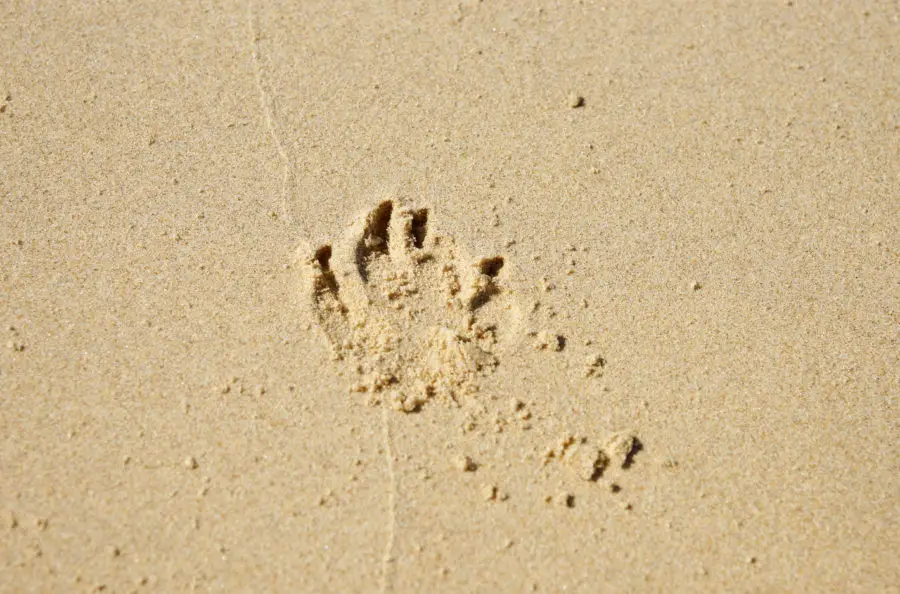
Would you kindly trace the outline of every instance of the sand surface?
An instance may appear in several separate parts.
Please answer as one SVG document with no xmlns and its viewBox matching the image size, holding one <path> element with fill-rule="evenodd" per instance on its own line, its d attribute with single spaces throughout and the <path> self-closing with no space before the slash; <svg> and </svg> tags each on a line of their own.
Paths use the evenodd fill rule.
<svg viewBox="0 0 900 594">
<path fill-rule="evenodd" d="M 898 421 L 900 288 L 900 15 L 897 2 L 605 2 L 595 1 L 316 2 L 5 2 L 0 10 L 0 592 L 299 592 L 898 591 L 900 564 Z"/>
</svg>

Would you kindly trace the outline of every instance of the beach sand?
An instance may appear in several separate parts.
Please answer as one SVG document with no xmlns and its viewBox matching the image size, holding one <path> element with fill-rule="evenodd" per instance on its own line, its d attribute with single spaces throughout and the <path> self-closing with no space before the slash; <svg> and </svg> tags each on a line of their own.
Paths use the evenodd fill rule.
<svg viewBox="0 0 900 594">
<path fill-rule="evenodd" d="M 896 2 L 509 2 L 225 2 L 6 3 L 0 17 L 0 592 L 284 591 L 299 592 L 898 591 L 898 393 L 900 165 L 900 16 Z"/>
</svg>

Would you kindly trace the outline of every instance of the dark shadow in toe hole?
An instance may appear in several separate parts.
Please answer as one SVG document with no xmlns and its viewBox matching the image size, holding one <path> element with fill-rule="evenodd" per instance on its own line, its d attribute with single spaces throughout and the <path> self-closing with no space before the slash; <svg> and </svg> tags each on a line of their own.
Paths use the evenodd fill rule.
<svg viewBox="0 0 900 594">
<path fill-rule="evenodd" d="M 479 272 L 492 278 L 496 277 L 498 275 L 504 264 L 504 259 L 500 256 L 482 259 L 478 264 Z"/>
<path fill-rule="evenodd" d="M 493 279 L 498 275 L 504 264 L 504 259 L 500 255 L 492 258 L 482 258 L 476 265 L 479 273 Z M 493 280 L 490 280 L 485 287 L 478 292 L 472 299 L 471 304 L 472 309 L 477 309 L 483 306 L 489 302 L 493 296 L 498 294 L 500 290 Z"/>
<path fill-rule="evenodd" d="M 317 296 L 326 293 L 330 293 L 337 296 L 338 290 L 338 285 L 334 274 L 330 267 L 330 260 L 332 253 L 332 249 L 330 245 L 324 245 L 315 250 L 314 259 L 321 271 L 321 274 L 316 276 L 314 283 L 314 290 Z"/>
<path fill-rule="evenodd" d="M 332 253 L 332 249 L 330 245 L 325 245 L 318 248 L 315 253 L 315 259 L 323 271 L 330 271 L 330 260 Z"/>
<path fill-rule="evenodd" d="M 380 204 L 367 218 L 363 231 L 363 235 L 357 246 L 356 253 L 356 262 L 359 273 L 364 281 L 368 281 L 368 259 L 375 254 L 388 254 L 389 227 L 393 206 L 392 201 L 385 201 Z"/>
<path fill-rule="evenodd" d="M 423 247 L 425 238 L 427 233 L 428 210 L 424 208 L 412 212 L 411 229 L 411 233 L 414 247 L 420 249 Z"/>
<path fill-rule="evenodd" d="M 645 448 L 638 438 L 634 438 L 633 445 L 632 449 L 627 453 L 623 462 L 622 467 L 624 469 L 628 469 L 633 465 L 635 456 Z"/>
<path fill-rule="evenodd" d="M 363 238 L 364 242 L 371 252 L 379 252 L 386 253 L 388 249 L 389 228 L 393 205 L 391 201 L 384 201 L 371 213 L 365 229 Z"/>
</svg>

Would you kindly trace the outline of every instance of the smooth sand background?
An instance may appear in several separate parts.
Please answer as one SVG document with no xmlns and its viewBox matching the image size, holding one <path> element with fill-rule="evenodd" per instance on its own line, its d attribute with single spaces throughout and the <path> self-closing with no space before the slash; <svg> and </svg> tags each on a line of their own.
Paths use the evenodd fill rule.
<svg viewBox="0 0 900 594">
<path fill-rule="evenodd" d="M 0 591 L 29 591 L 511 591 L 898 591 L 898 222 L 900 218 L 897 2 L 465 2 L 7 3 L 0 8 L 0 507 Z M 346 391 L 353 373 L 335 360 L 306 303 L 293 252 L 339 239 L 352 217 L 387 195 L 431 207 L 434 222 L 472 254 L 502 254 L 508 263 L 506 287 L 526 305 L 545 280 L 556 288 L 541 295 L 544 327 L 567 337 L 562 353 L 534 352 L 525 341 L 482 386 L 487 403 L 521 398 L 535 414 L 532 430 L 463 434 L 459 411 L 434 405 L 413 416 L 390 412 L 385 440 L 382 413 Z M 617 480 L 622 492 L 578 480 L 554 465 L 542 470 L 533 455 L 569 431 L 598 435 L 623 428 L 635 429 L 645 447 Z M 583 358 L 599 350 L 608 362 L 600 381 L 580 377 Z M 451 460 L 463 452 L 479 462 L 477 472 L 459 472 Z M 481 485 L 496 484 L 510 499 L 485 502 Z M 575 496 L 572 509 L 543 502 L 560 491 Z M 570 107 L 570 92 L 584 96 L 583 107 Z"/>
</svg>

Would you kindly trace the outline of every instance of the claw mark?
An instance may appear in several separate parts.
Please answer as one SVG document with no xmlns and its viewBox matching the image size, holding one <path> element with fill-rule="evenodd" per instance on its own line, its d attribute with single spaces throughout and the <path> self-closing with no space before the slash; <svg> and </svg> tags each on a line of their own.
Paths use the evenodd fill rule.
<svg viewBox="0 0 900 594">
<path fill-rule="evenodd" d="M 339 289 L 335 275 L 330 266 L 330 261 L 332 254 L 332 250 L 331 245 L 324 245 L 316 249 L 312 263 L 313 267 L 318 269 L 318 273 L 314 278 L 313 291 L 316 301 L 320 302 L 328 296 L 337 301 Z"/>
<path fill-rule="evenodd" d="M 382 424 L 383 444 L 385 452 L 389 483 L 388 503 L 389 509 L 389 515 L 388 532 L 382 559 L 382 570 L 380 578 L 380 591 L 384 593 L 391 589 L 390 570 L 394 561 L 393 552 L 396 530 L 396 481 L 394 467 L 394 460 L 388 412 L 386 406 L 382 411 Z"/>
<path fill-rule="evenodd" d="M 356 249 L 356 260 L 359 273 L 364 281 L 368 281 L 368 264 L 371 257 L 378 254 L 386 254 L 388 250 L 389 228 L 393 205 L 392 201 L 384 201 L 371 213 L 367 217 L 364 223 L 363 233 Z"/>
<path fill-rule="evenodd" d="M 332 249 L 330 245 L 324 245 L 317 249 L 315 253 L 315 259 L 323 271 L 330 272 L 330 264 L 329 264 L 332 253 Z"/>
<path fill-rule="evenodd" d="M 504 264 L 504 260 L 502 256 L 499 256 L 491 258 L 484 258 L 477 265 L 480 273 L 488 276 L 494 278 L 498 275 Z"/>
<path fill-rule="evenodd" d="M 490 258 L 483 258 L 475 265 L 480 275 L 474 288 L 475 290 L 470 299 L 470 307 L 473 311 L 477 310 L 489 302 L 493 296 L 497 295 L 500 291 L 498 285 L 494 282 L 504 264 L 504 259 L 500 256 Z"/>
<path fill-rule="evenodd" d="M 427 232 L 428 212 L 427 208 L 423 208 L 418 210 L 412 211 L 411 216 L 411 228 L 410 230 L 413 241 L 413 246 L 418 249 L 423 248 L 425 237 Z"/>
</svg>

